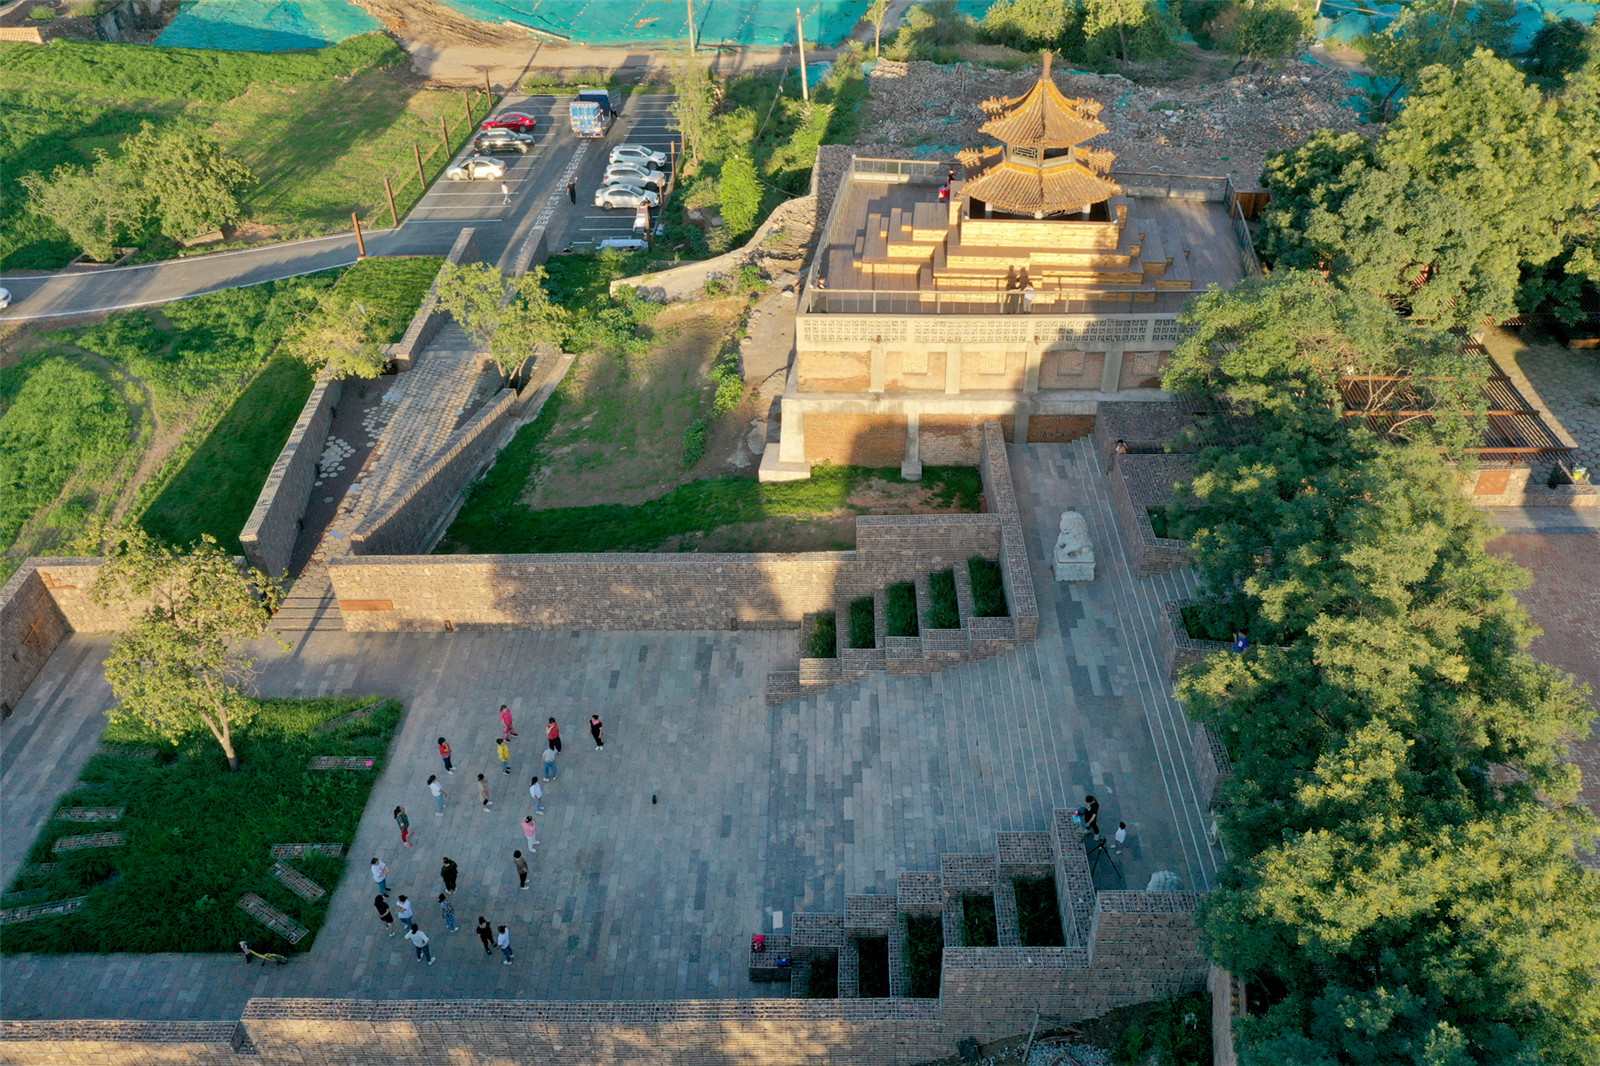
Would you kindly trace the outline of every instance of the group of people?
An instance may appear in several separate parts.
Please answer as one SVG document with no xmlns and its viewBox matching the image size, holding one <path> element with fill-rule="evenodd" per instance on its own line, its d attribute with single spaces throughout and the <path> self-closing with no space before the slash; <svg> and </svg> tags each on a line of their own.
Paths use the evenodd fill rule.
<svg viewBox="0 0 1600 1066">
<path fill-rule="evenodd" d="M 1085 796 L 1083 805 L 1073 812 L 1074 820 L 1079 826 L 1084 836 L 1094 840 L 1101 840 L 1101 832 L 1098 820 L 1099 803 L 1094 794 Z M 1125 822 L 1119 822 L 1112 838 L 1110 848 L 1114 853 L 1125 847 L 1128 835 L 1128 829 Z"/>
<path fill-rule="evenodd" d="M 418 962 L 434 964 L 430 938 L 416 919 L 415 901 L 401 893 L 392 905 L 389 901 L 388 864 L 376 856 L 371 859 L 370 871 L 378 890 L 372 903 L 390 938 L 402 930 L 415 951 Z M 436 898 L 440 914 L 449 933 L 458 932 L 453 899 L 459 872 L 456 862 L 446 855 L 439 870 L 443 888 Z M 498 946 L 505 965 L 511 965 L 514 955 L 508 925 L 495 926 L 483 914 L 477 917 L 476 932 L 489 958 Z M 539 776 L 532 776 L 528 790 L 534 809 L 520 820 L 522 839 L 528 855 L 535 854 L 539 843 L 534 815 L 544 813 L 544 787 Z M 553 715 L 546 724 L 546 746 L 541 757 L 544 782 L 554 782 L 558 773 L 557 759 L 563 748 L 559 724 Z M 494 744 L 505 775 L 511 774 L 511 740 L 519 735 L 509 706 L 500 706 L 501 735 Z M 415 847 L 409 815 L 403 805 L 397 805 L 392 811 L 403 847 Z M 443 817 L 447 793 L 436 773 L 427 777 L 427 787 L 434 800 L 436 817 Z M 512 851 L 512 862 L 521 890 L 527 890 L 530 868 L 522 848 Z M 455 774 L 454 752 L 446 737 L 441 736 L 436 740 L 445 775 Z M 604 750 L 604 726 L 599 714 L 592 714 L 588 728 L 597 752 Z M 493 802 L 485 773 L 476 774 L 481 811 L 490 811 Z"/>
</svg>

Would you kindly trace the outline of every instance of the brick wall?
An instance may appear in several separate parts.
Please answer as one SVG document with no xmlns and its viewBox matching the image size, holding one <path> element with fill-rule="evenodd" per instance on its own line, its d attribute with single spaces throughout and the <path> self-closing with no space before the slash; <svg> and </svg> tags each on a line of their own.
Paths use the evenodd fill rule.
<svg viewBox="0 0 1600 1066">
<path fill-rule="evenodd" d="M 1200 601 L 1187 600 L 1165 602 L 1157 620 L 1157 649 L 1159 661 L 1166 664 L 1169 677 L 1175 678 L 1185 666 L 1199 664 L 1215 654 L 1228 651 L 1233 647 L 1229 643 L 1196 639 L 1189 636 L 1180 614 L 1183 607 Z"/>
<path fill-rule="evenodd" d="M 867 352 L 828 352 L 808 351 L 797 354 L 796 372 L 800 390 L 807 392 L 866 392 L 870 385 L 871 363 Z"/>
<path fill-rule="evenodd" d="M 1094 430 L 1095 415 L 1069 415 L 1035 414 L 1030 416 L 1028 423 L 1028 442 L 1069 442 L 1088 435 Z"/>
<path fill-rule="evenodd" d="M 1038 623 L 1038 609 L 1002 427 L 998 422 L 985 422 L 979 468 L 989 512 L 1000 519 L 1001 544 L 998 558 L 1011 619 L 1016 623 L 1015 638 L 1023 642 L 1035 640 Z"/>
<path fill-rule="evenodd" d="M 975 465 L 981 456 L 983 418 L 964 418 L 944 416 L 924 415 L 919 420 L 919 456 L 924 465 Z"/>
<path fill-rule="evenodd" d="M 427 551 L 433 546 L 441 521 L 488 460 L 495 454 L 518 395 L 513 389 L 503 389 L 456 432 L 439 456 L 425 469 L 414 472 L 396 494 L 395 501 L 382 512 L 367 519 L 349 536 L 352 550 L 361 555 L 406 554 Z"/>
<path fill-rule="evenodd" d="M 906 424 L 905 415 L 806 413 L 804 425 L 806 457 L 809 462 L 826 462 L 843 465 L 898 466 L 905 457 Z"/>
<path fill-rule="evenodd" d="M 320 456 L 325 446 L 335 407 L 342 396 L 343 381 L 324 381 L 317 384 L 308 398 L 290 435 L 273 466 L 240 536 L 246 557 L 252 565 L 275 576 L 281 576 L 286 572 L 316 477 Z"/>
<path fill-rule="evenodd" d="M 1098 390 L 1102 384 L 1105 356 L 1103 352 L 1088 352 L 1064 350 L 1053 350 L 1042 353 L 1040 362 L 1039 389 L 1089 389 Z"/>
<path fill-rule="evenodd" d="M 30 564 L 17 571 L 0 592 L 0 645 L 6 658 L 0 671 L 0 699 L 8 709 L 15 708 L 31 683 L 57 646 L 72 630 L 34 565 Z"/>
<path fill-rule="evenodd" d="M 1218 806 L 1222 787 L 1233 778 L 1231 760 L 1222 737 L 1211 725 L 1202 723 L 1191 723 L 1192 739 L 1192 755 L 1195 768 L 1197 793 L 1203 798 L 1208 808 Z"/>
<path fill-rule="evenodd" d="M 237 1022 L 156 1022 L 101 1020 L 48 1020 L 0 1023 L 0 1062 L 24 1064 L 117 1064 L 121 1066 L 155 1066 L 169 1064 L 191 1066 L 238 1066 L 240 1049 L 245 1047 L 243 1027 Z"/>
</svg>

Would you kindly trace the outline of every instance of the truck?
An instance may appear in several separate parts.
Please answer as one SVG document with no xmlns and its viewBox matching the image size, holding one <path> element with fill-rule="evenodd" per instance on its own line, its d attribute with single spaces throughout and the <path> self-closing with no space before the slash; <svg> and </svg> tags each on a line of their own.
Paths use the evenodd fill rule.
<svg viewBox="0 0 1600 1066">
<path fill-rule="evenodd" d="M 570 108 L 570 121 L 572 132 L 579 137 L 594 138 L 604 138 L 615 118 L 615 110 L 609 93 L 602 89 L 584 89 L 579 91 Z"/>
</svg>

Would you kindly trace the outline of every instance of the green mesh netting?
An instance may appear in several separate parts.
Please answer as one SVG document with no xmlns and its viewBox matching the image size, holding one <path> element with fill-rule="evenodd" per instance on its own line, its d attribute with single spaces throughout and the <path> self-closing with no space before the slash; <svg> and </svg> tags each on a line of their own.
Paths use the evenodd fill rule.
<svg viewBox="0 0 1600 1066">
<path fill-rule="evenodd" d="M 612 45 L 688 40 L 686 0 L 443 0 L 448 6 L 475 19 L 488 22 L 510 22 L 576 42 L 599 45 Z M 695 0 L 694 13 L 699 43 L 709 47 L 722 43 L 774 47 L 795 41 L 795 7 L 803 13 L 807 41 L 833 46 L 843 40 L 859 21 L 868 5 L 866 0 L 803 0 L 798 5 L 790 0 Z"/>
<path fill-rule="evenodd" d="M 271 52 L 321 48 L 360 34 L 383 29 L 376 19 L 349 0 L 192 0 L 181 5 L 179 14 L 155 42 L 164 46 Z"/>
</svg>

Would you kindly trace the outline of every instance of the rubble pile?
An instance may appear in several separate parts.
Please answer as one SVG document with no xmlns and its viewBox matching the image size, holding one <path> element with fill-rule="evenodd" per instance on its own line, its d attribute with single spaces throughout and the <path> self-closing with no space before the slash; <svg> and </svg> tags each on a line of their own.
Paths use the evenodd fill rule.
<svg viewBox="0 0 1600 1066">
<path fill-rule="evenodd" d="M 1211 84 L 1144 86 L 1115 75 L 1057 73 L 1057 85 L 1069 96 L 1094 98 L 1105 107 L 1099 118 L 1110 129 L 1091 144 L 1116 153 L 1118 170 L 1230 176 L 1238 189 L 1257 188 L 1265 157 L 1301 142 L 1317 129 L 1353 130 L 1364 124 L 1349 102 L 1348 72 L 1296 61 L 1274 71 L 1246 75 Z M 1021 96 L 1038 80 L 1038 68 L 1012 72 L 963 64 L 950 67 L 919 61 L 900 63 L 881 61 L 870 75 L 869 113 L 854 153 L 947 158 L 962 148 L 994 143 L 978 130 L 986 118 L 979 106 L 986 98 Z"/>
</svg>

